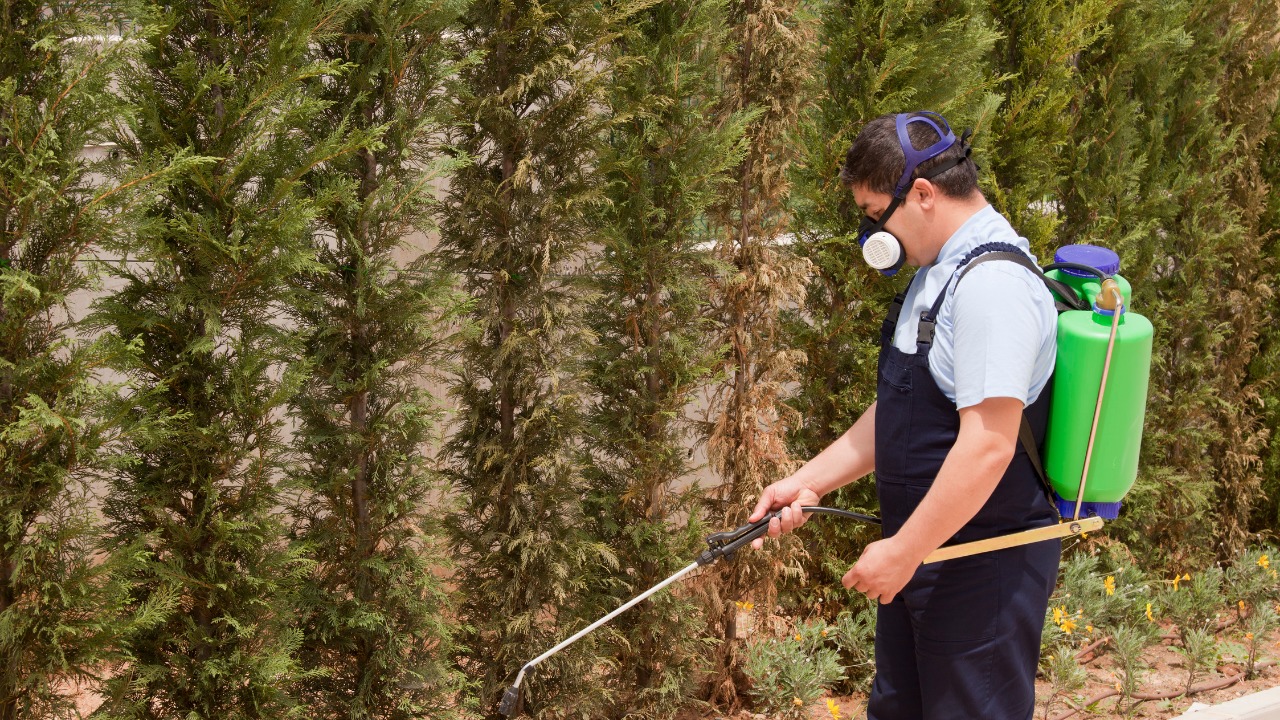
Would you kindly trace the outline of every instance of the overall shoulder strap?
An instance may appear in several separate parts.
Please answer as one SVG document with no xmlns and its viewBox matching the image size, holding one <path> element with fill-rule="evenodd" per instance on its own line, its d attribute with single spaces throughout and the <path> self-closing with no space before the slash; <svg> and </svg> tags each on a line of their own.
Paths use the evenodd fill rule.
<svg viewBox="0 0 1280 720">
<path fill-rule="evenodd" d="M 1059 313 L 1069 309 L 1086 309 L 1085 304 L 1071 287 L 1046 276 L 1043 270 L 1017 247 L 1007 243 L 988 243 L 974 249 L 961 261 L 954 276 L 957 285 L 973 268 L 985 262 L 1000 260 L 1015 262 L 1036 274 L 1046 286 L 1064 300 L 1055 302 Z M 1019 439 L 1048 498 L 1057 513 L 1057 505 L 1054 501 L 1054 494 L 1044 469 L 1039 447 L 1035 439 L 1034 433 L 1024 410 L 1022 414 L 1019 432 Z M 932 311 L 934 320 L 948 287 L 944 287 L 943 292 L 936 302 Z"/>
</svg>

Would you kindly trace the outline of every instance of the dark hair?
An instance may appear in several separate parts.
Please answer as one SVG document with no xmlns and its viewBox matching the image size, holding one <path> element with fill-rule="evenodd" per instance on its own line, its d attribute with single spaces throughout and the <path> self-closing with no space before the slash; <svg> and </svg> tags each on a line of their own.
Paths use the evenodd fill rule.
<svg viewBox="0 0 1280 720">
<path fill-rule="evenodd" d="M 873 191 L 892 195 L 905 169 L 905 156 L 898 139 L 894 113 L 874 118 L 864 126 L 848 151 L 839 178 L 848 187 L 860 185 Z M 930 180 L 945 195 L 956 198 L 966 198 L 977 189 L 977 166 L 967 158 Z M 908 136 L 914 148 L 923 149 L 939 141 L 941 136 L 925 122 L 913 122 L 908 125 Z M 912 176 L 913 180 L 924 175 L 931 169 L 947 161 L 964 155 L 962 144 L 958 139 L 955 143 L 938 155 L 919 165 Z M 921 113 L 912 113 L 913 118 Z"/>
</svg>

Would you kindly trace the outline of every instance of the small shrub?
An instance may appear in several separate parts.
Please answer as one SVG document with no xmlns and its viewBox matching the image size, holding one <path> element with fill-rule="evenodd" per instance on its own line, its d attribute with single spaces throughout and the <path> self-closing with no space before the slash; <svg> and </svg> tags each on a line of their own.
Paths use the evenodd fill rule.
<svg viewBox="0 0 1280 720">
<path fill-rule="evenodd" d="M 1159 595 L 1160 603 L 1177 627 L 1181 643 L 1185 647 L 1189 641 L 1189 633 L 1198 630 L 1215 633 L 1225 599 L 1222 593 L 1223 571 L 1218 567 L 1213 567 L 1194 575 L 1187 573 L 1175 577 Z"/>
<path fill-rule="evenodd" d="M 856 611 L 843 611 L 836 618 L 828 638 L 834 640 L 834 645 L 845 672 L 844 680 L 839 683 L 838 689 L 844 692 L 868 692 L 875 674 L 874 653 L 874 639 L 876 619 L 875 607 L 868 606 Z"/>
<path fill-rule="evenodd" d="M 1175 649 L 1185 660 L 1185 667 L 1187 671 L 1186 688 L 1185 692 L 1189 695 L 1194 682 L 1201 670 L 1210 669 L 1217 656 L 1216 651 L 1216 637 L 1212 629 L 1194 628 L 1183 634 L 1183 644 Z"/>
<path fill-rule="evenodd" d="M 1280 585 L 1278 581 L 1276 568 L 1272 567 L 1272 561 L 1277 559 L 1276 549 L 1269 546 L 1259 548 L 1247 549 L 1225 573 L 1225 585 L 1229 594 L 1228 601 L 1243 602 L 1248 607 L 1255 608 L 1267 604 L 1270 598 L 1276 597 Z"/>
<path fill-rule="evenodd" d="M 1154 623 L 1133 625 L 1125 623 L 1117 627 L 1112 634 L 1118 669 L 1120 673 L 1120 686 L 1121 698 L 1116 707 L 1118 711 L 1131 712 L 1136 703 L 1129 703 L 1126 708 L 1126 701 L 1131 701 L 1133 694 L 1139 690 L 1147 665 L 1143 657 L 1143 651 L 1155 638 Z"/>
<path fill-rule="evenodd" d="M 1270 633 L 1277 625 L 1277 615 L 1269 603 L 1264 601 L 1254 607 L 1253 611 L 1246 619 L 1244 623 L 1246 655 L 1245 677 L 1250 680 L 1256 676 L 1256 666 L 1260 647 Z"/>
<path fill-rule="evenodd" d="M 840 665 L 838 652 L 827 643 L 833 634 L 825 622 L 815 621 L 799 626 L 791 636 L 780 638 L 761 638 L 747 643 L 744 670 L 751 681 L 750 693 L 758 706 L 772 716 L 797 719 L 806 717 L 806 708 L 820 697 L 835 683 L 844 678 L 844 668 Z"/>
<path fill-rule="evenodd" d="M 1088 678 L 1086 670 L 1077 662 L 1074 651 L 1069 647 L 1061 647 L 1050 656 L 1046 670 L 1046 675 L 1051 684 L 1051 691 L 1044 708 L 1044 716 L 1047 720 L 1051 715 L 1051 709 L 1059 697 L 1070 695 L 1083 688 Z"/>
</svg>

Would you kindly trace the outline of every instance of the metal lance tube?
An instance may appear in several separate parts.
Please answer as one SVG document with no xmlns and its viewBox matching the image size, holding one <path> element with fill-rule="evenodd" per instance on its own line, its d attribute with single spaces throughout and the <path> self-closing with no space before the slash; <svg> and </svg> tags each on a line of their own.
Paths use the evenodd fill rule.
<svg viewBox="0 0 1280 720">
<path fill-rule="evenodd" d="M 695 561 L 680 571 L 618 608 L 524 665 L 519 672 L 513 685 L 506 689 L 499 710 L 504 716 L 510 717 L 515 709 L 519 694 L 519 689 L 526 672 L 543 661 L 624 612 L 699 567 L 700 563 Z"/>
<path fill-rule="evenodd" d="M 1117 282 L 1113 279 L 1107 279 L 1102 284 L 1102 288 L 1097 300 L 1098 306 L 1106 310 L 1109 303 L 1113 312 L 1109 339 L 1107 345 L 1100 387 L 1089 437 L 1073 516 L 1073 520 L 1079 520 L 1091 460 L 1105 393 L 1108 376 L 1120 318 L 1124 310 L 1124 301 Z"/>
</svg>

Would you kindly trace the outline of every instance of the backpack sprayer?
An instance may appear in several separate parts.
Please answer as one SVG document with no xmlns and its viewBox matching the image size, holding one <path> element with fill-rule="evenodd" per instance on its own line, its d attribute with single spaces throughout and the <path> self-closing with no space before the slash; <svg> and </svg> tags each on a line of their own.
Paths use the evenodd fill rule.
<svg viewBox="0 0 1280 720">
<path fill-rule="evenodd" d="M 1108 249 L 1089 245 L 1068 245 L 1055 253 L 1055 262 L 1042 270 L 1015 246 L 994 246 L 968 263 L 956 281 L 980 262 L 998 259 L 1017 262 L 1040 276 L 1058 303 L 1057 349 L 1043 464 L 1038 449 L 1025 433 L 1020 437 L 1039 476 L 1049 487 L 1063 523 L 937 549 L 924 560 L 925 564 L 1099 530 L 1104 520 L 1117 518 L 1121 500 L 1135 482 L 1151 361 L 1153 327 L 1145 317 L 1127 311 L 1132 288 L 1118 273 L 1120 257 Z M 532 668 L 642 601 L 695 570 L 727 557 L 766 533 L 771 520 L 780 516 L 780 509 L 733 530 L 715 533 L 706 539 L 708 548 L 692 563 L 524 665 L 512 685 L 505 690 L 498 711 L 507 718 L 519 711 L 521 682 Z M 880 525 L 878 518 L 835 508 L 803 506 L 804 513 L 825 514 Z"/>
</svg>

